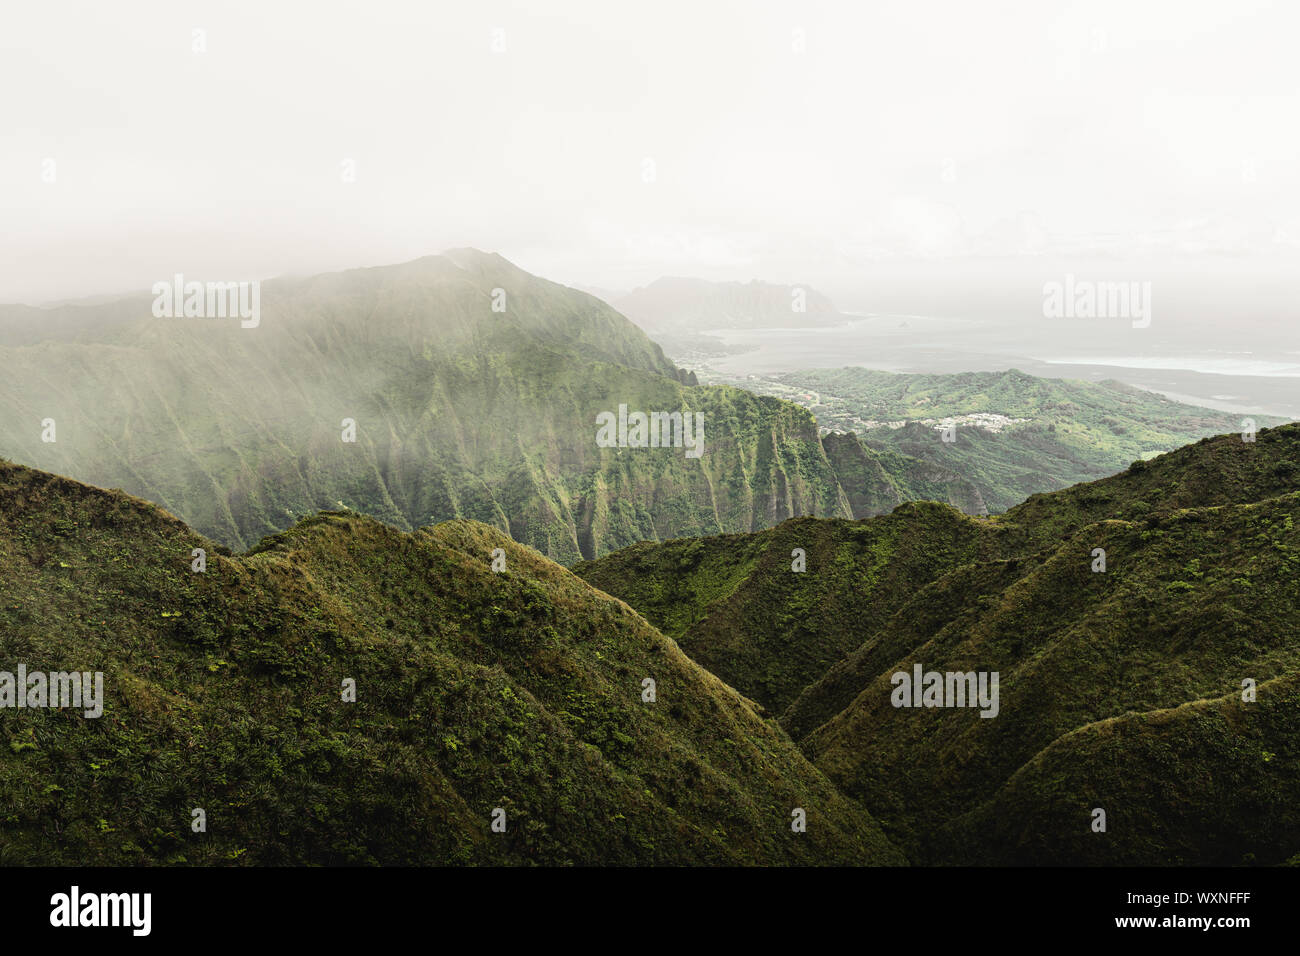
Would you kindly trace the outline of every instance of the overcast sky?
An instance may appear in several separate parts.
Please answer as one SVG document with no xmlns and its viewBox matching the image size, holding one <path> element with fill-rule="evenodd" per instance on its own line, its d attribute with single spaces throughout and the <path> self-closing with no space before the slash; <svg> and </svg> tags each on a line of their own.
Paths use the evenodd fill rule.
<svg viewBox="0 0 1300 956">
<path fill-rule="evenodd" d="M 853 273 L 883 259 L 1161 251 L 1240 255 L 1291 270 L 1300 254 L 1300 4 L 1244 2 L 790 2 L 433 2 L 62 3 L 5 4 L 0 28 L 0 301 L 36 301 L 145 287 L 178 271 L 199 279 L 258 278 L 395 262 L 465 244 L 500 252 L 529 270 L 569 283 L 626 289 L 665 274 L 785 281 Z"/>
</svg>

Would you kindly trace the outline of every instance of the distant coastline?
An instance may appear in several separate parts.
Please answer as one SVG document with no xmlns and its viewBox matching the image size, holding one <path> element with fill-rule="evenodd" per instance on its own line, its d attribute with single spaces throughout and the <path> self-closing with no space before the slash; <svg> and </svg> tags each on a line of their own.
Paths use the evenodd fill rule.
<svg viewBox="0 0 1300 956">
<path fill-rule="evenodd" d="M 1174 352 L 1147 356 L 1090 354 L 1071 360 L 1047 344 L 1016 339 L 1013 329 L 984 320 L 897 314 L 865 314 L 834 326 L 794 328 L 730 328 L 701 331 L 695 340 L 719 343 L 716 349 L 672 356 L 706 376 L 709 372 L 733 378 L 754 375 L 764 376 L 801 369 L 852 366 L 902 373 L 951 373 L 1016 369 L 1041 377 L 1100 381 L 1112 379 L 1183 402 L 1222 411 L 1300 419 L 1300 354 L 1294 363 L 1276 360 L 1280 353 L 1268 352 L 1269 359 L 1255 358 L 1256 352 L 1198 349 L 1181 355 Z M 671 355 L 673 341 L 663 342 Z"/>
</svg>

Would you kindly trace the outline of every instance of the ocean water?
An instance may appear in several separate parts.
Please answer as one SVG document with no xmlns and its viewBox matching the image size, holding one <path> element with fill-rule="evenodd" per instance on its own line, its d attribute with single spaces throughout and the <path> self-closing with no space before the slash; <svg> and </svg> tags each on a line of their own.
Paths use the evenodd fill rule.
<svg viewBox="0 0 1300 956">
<path fill-rule="evenodd" d="M 854 366 L 894 372 L 947 373 L 1017 369 L 1034 375 L 1090 381 L 1116 380 L 1165 395 L 1177 401 L 1225 411 L 1300 419 L 1300 350 L 1280 349 L 1274 341 L 1261 348 L 1224 348 L 1203 334 L 1181 336 L 1171 329 L 1155 335 L 1148 330 L 1133 330 L 1128 323 L 1060 328 L 1047 323 L 893 313 L 854 315 L 841 325 L 803 328 L 723 329 L 705 331 L 735 352 L 709 360 L 709 367 L 729 375 L 766 375 L 803 369 Z"/>
<path fill-rule="evenodd" d="M 1242 353 L 1236 357 L 1210 353 L 1192 353 L 1178 356 L 1120 356 L 1108 357 L 1044 358 L 1044 362 L 1051 365 L 1092 365 L 1140 369 L 1185 370 L 1208 374 L 1245 376 L 1300 378 L 1300 359 L 1292 363 L 1254 357 L 1249 353 Z"/>
</svg>

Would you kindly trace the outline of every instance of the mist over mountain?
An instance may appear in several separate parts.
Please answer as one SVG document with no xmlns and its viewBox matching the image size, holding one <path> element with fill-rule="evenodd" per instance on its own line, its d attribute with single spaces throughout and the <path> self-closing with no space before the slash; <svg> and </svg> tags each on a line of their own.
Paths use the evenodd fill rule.
<svg viewBox="0 0 1300 956">
<path fill-rule="evenodd" d="M 664 277 L 613 300 L 611 304 L 642 328 L 652 333 L 686 334 L 724 328 L 794 327 L 833 324 L 844 320 L 827 297 L 807 286 L 781 285 L 753 280 L 747 283 L 709 281 L 697 278 Z"/>
<path fill-rule="evenodd" d="M 799 513 L 850 517 L 887 511 L 904 499 L 931 494 L 960 506 L 973 499 L 968 485 L 944 467 L 863 450 L 829 456 L 806 409 L 730 387 L 700 387 L 636 326 L 595 297 L 530 275 L 498 256 L 465 249 L 393 266 L 265 282 L 255 328 L 233 318 L 154 317 L 148 296 L 42 310 L 19 306 L 0 309 L 0 360 L 8 372 L 0 386 L 0 453 L 20 462 L 153 500 L 231 549 L 243 549 L 317 510 L 348 506 L 406 531 L 459 516 L 483 521 L 563 562 L 589 557 L 641 540 L 762 528 Z M 635 413 L 703 416 L 702 451 L 694 458 L 683 448 L 600 447 L 598 416 Z M 877 494 L 862 494 L 858 475 L 867 467 L 886 477 Z M 853 490 L 851 502 L 835 469 L 850 457 Z"/>
</svg>

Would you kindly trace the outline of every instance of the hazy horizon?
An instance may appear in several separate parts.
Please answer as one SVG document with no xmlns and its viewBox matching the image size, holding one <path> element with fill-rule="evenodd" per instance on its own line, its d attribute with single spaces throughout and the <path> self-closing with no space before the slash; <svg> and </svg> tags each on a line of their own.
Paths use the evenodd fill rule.
<svg viewBox="0 0 1300 956">
<path fill-rule="evenodd" d="M 177 272 L 227 279 L 259 279 L 392 263 L 466 245 L 500 253 L 527 270 L 564 283 L 625 291 L 664 275 L 822 285 L 835 298 L 898 268 L 954 277 L 989 259 L 1023 262 L 1028 277 L 1042 256 L 1142 263 L 1152 257 L 1183 259 L 1192 275 L 1202 262 L 1247 262 L 1267 275 L 1293 276 L 1300 243 L 1300 134 L 1295 130 L 1300 72 L 1289 52 L 1300 10 L 1272 3 L 1180 5 L 1178 20 L 1122 3 L 1015 3 L 992 14 L 954 3 L 845 9 L 829 3 L 668 3 L 639 18 L 597 3 L 447 5 L 389 4 L 360 17 L 307 3 L 187 8 L 158 2 L 111 10 L 91 3 L 52 4 L 12 13 L 0 43 L 0 80 L 13 91 L 0 141 L 0 203 L 6 209 L 0 301 L 34 303 L 130 291 Z"/>
</svg>

